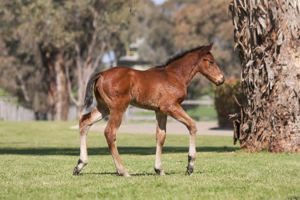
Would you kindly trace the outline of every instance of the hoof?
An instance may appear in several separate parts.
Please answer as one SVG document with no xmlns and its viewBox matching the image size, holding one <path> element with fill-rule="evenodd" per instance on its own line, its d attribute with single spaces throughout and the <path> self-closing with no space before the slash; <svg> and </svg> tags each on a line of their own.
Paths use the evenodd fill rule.
<svg viewBox="0 0 300 200">
<path fill-rule="evenodd" d="M 87 165 L 87 162 L 88 161 L 84 162 L 80 159 L 79 158 L 77 166 L 75 167 L 73 171 L 73 175 L 78 175 L 82 169 L 83 167 Z"/>
<path fill-rule="evenodd" d="M 164 176 L 165 174 L 163 171 L 163 170 L 158 169 L 154 168 L 155 171 L 157 175 L 161 175 Z"/>
<path fill-rule="evenodd" d="M 126 177 L 132 177 L 127 173 L 122 176 Z"/>
<path fill-rule="evenodd" d="M 186 173 L 187 175 L 191 175 L 193 173 L 193 169 L 195 169 L 191 166 L 188 166 L 187 169 Z"/>
<path fill-rule="evenodd" d="M 132 177 L 127 173 L 123 173 L 125 174 L 119 174 L 120 176 L 127 177 Z"/>
<path fill-rule="evenodd" d="M 73 175 L 79 175 L 80 171 L 76 166 L 73 171 Z"/>
<path fill-rule="evenodd" d="M 123 173 L 119 173 L 118 171 L 118 175 L 120 176 L 127 177 L 131 177 L 127 172 Z"/>
</svg>

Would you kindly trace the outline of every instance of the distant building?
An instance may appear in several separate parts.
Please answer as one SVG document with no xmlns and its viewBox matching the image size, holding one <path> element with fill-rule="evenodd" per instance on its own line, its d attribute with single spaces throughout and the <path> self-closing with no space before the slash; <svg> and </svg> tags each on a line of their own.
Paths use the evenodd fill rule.
<svg viewBox="0 0 300 200">
<path fill-rule="evenodd" d="M 129 48 L 127 51 L 125 56 L 120 57 L 116 64 L 119 66 L 124 66 L 129 67 L 135 69 L 142 70 L 146 70 L 150 68 L 151 67 L 150 62 L 142 60 L 141 59 L 139 56 L 138 51 L 139 46 L 140 46 L 143 44 L 144 40 L 144 38 L 138 38 L 136 41 L 136 42 L 130 44 Z"/>
</svg>

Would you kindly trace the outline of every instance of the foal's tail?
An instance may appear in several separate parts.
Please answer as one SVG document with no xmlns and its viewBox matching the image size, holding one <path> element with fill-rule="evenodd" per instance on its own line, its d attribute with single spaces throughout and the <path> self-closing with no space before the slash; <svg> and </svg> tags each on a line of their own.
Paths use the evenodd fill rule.
<svg viewBox="0 0 300 200">
<path fill-rule="evenodd" d="M 87 109 L 88 108 L 92 105 L 93 101 L 93 88 L 95 83 L 100 77 L 100 73 L 94 73 L 96 74 L 92 75 L 87 84 L 85 96 L 83 108 Z"/>
</svg>

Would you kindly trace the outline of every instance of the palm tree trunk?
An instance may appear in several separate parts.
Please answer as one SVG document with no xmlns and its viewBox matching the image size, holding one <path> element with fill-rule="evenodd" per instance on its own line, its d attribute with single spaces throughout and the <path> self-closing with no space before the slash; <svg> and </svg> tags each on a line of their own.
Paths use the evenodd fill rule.
<svg viewBox="0 0 300 200">
<path fill-rule="evenodd" d="M 239 121 L 239 128 L 234 130 L 240 132 L 235 134 L 239 139 L 241 147 L 253 151 L 259 151 L 265 149 L 274 152 L 300 152 L 300 41 L 300 1 L 290 0 L 283 0 L 279 1 L 275 0 L 248 0 L 244 1 L 238 0 L 233 0 L 230 7 L 232 13 L 233 21 L 235 27 L 234 36 L 236 44 L 242 64 L 242 87 L 247 101 L 241 103 L 241 113 Z"/>
</svg>

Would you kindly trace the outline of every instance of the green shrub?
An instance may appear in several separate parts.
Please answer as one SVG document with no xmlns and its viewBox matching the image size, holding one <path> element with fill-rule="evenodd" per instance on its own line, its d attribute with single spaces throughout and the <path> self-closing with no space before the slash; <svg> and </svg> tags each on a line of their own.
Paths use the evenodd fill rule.
<svg viewBox="0 0 300 200">
<path fill-rule="evenodd" d="M 232 128 L 233 127 L 233 123 L 228 118 L 229 113 L 230 114 L 237 113 L 241 112 L 239 107 L 234 100 L 233 96 L 237 96 L 236 97 L 240 103 L 243 97 L 243 93 L 240 79 L 229 79 L 222 85 L 215 88 L 215 105 L 218 117 L 218 122 L 220 127 L 228 128 Z"/>
<path fill-rule="evenodd" d="M 2 88 L 0 88 L 0 97 L 3 96 L 8 97 L 6 96 L 10 97 L 12 95 L 6 91 Z"/>
</svg>

